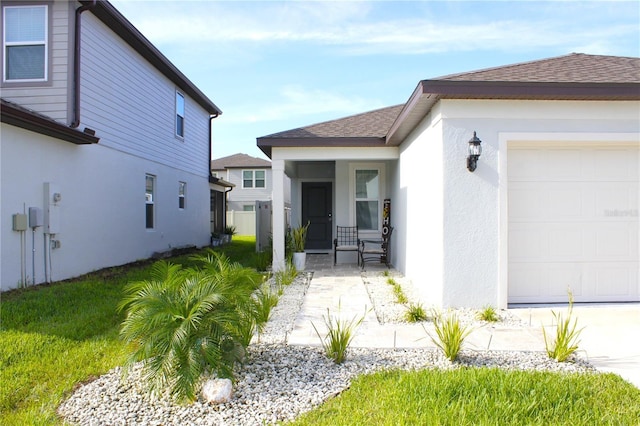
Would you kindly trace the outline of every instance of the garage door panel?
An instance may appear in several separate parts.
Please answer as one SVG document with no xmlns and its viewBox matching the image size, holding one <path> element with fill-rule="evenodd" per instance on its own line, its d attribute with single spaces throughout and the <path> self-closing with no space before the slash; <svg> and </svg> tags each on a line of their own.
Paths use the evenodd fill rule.
<svg viewBox="0 0 640 426">
<path fill-rule="evenodd" d="M 637 259 L 637 243 L 634 248 L 634 241 L 638 238 L 633 238 L 634 234 L 637 236 L 637 226 L 625 223 L 607 223 L 609 224 L 600 225 L 596 231 L 596 256 L 601 260 L 624 260 L 633 261 L 634 254 Z"/>
<path fill-rule="evenodd" d="M 610 150 L 602 149 L 594 150 L 594 154 L 597 158 L 594 169 L 595 171 L 594 176 L 596 180 L 602 181 L 617 180 L 639 180 L 638 170 L 639 172 L 638 163 L 640 163 L 640 153 L 639 149 L 629 148 L 628 149 Z"/>
<path fill-rule="evenodd" d="M 597 267 L 595 278 L 595 293 L 599 299 L 606 297 L 612 300 L 625 296 L 633 291 L 634 282 L 637 282 L 637 274 L 632 273 L 634 272 L 624 265 L 617 266 L 614 264 L 607 266 L 601 265 Z"/>
<path fill-rule="evenodd" d="M 632 216 L 633 210 L 638 208 L 638 186 L 632 183 L 622 182 L 615 184 L 609 183 L 603 184 L 599 184 L 593 189 L 595 202 L 595 208 L 596 216 L 609 219 L 619 217 Z"/>
<path fill-rule="evenodd" d="M 538 268 L 528 265 L 514 264 L 510 266 L 509 272 L 509 276 L 513 278 L 513 283 L 509 289 L 509 294 L 510 298 L 515 299 L 526 300 L 530 298 L 539 298 L 542 294 L 541 283 L 547 282 L 546 272 Z"/>
<path fill-rule="evenodd" d="M 588 236 L 584 236 L 585 232 L 580 226 L 573 225 L 563 226 L 556 224 L 551 231 L 547 231 L 549 244 L 548 247 L 548 258 L 557 260 L 564 259 L 568 260 L 577 259 L 585 257 L 585 249 L 589 249 L 586 243 Z"/>
<path fill-rule="evenodd" d="M 508 207 L 509 303 L 567 302 L 567 289 L 571 288 L 576 301 L 640 301 L 639 272 L 640 268 L 639 183 L 640 151 L 637 147 L 572 146 L 566 149 L 557 149 L 548 145 L 537 148 L 510 148 L 508 156 Z M 515 171 L 511 166 L 515 164 L 519 166 Z"/>
</svg>

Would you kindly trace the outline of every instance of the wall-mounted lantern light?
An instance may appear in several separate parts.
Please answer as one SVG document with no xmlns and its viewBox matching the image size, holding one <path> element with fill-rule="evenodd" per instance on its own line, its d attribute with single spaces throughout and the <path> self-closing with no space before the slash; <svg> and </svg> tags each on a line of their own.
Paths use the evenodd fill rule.
<svg viewBox="0 0 640 426">
<path fill-rule="evenodd" d="M 467 169 L 471 172 L 475 171 L 477 166 L 477 162 L 482 152 L 481 144 L 481 140 L 476 136 L 476 132 L 474 130 L 473 137 L 469 141 L 468 153 L 467 162 Z"/>
</svg>

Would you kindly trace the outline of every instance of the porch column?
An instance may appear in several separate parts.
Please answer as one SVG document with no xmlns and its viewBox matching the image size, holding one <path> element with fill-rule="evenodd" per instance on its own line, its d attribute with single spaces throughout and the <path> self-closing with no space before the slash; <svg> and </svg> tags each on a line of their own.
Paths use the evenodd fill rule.
<svg viewBox="0 0 640 426">
<path fill-rule="evenodd" d="M 272 187 L 272 230 L 273 252 L 273 260 L 272 267 L 274 272 L 285 270 L 285 215 L 284 192 L 285 179 L 284 164 L 284 160 L 278 159 L 273 159 L 271 164 L 273 184 Z"/>
</svg>

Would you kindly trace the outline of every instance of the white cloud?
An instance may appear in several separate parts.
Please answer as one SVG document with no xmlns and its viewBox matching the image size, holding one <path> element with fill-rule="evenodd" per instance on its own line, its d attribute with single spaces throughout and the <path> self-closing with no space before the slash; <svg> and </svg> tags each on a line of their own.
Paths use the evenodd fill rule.
<svg viewBox="0 0 640 426">
<path fill-rule="evenodd" d="M 417 54 L 477 50 L 516 50 L 542 48 L 554 46 L 566 51 L 569 46 L 597 44 L 604 47 L 619 37 L 637 37 L 637 26 L 616 24 L 594 26 L 580 24 L 580 19 L 594 19 L 599 10 L 589 10 L 587 18 L 578 15 L 588 13 L 578 5 L 567 13 L 567 2 L 560 17 L 546 10 L 538 15 L 522 12 L 519 17 L 499 18 L 490 15 L 482 16 L 476 7 L 471 21 L 462 19 L 454 14 L 438 17 L 424 8 L 423 13 L 408 17 L 399 14 L 387 15 L 380 13 L 382 7 L 402 9 L 401 3 L 339 2 L 177 2 L 113 0 L 114 4 L 152 41 L 159 44 L 195 44 L 246 43 L 247 49 L 254 48 L 259 49 L 266 44 L 283 42 L 308 43 L 318 46 L 332 46 L 343 54 Z"/>
<path fill-rule="evenodd" d="M 328 91 L 315 89 L 310 90 L 300 86 L 289 85 L 283 87 L 266 103 L 253 103 L 249 105 L 237 105 L 235 112 L 233 107 L 227 108 L 228 116 L 226 123 L 252 123 L 295 119 L 297 117 L 302 118 L 321 115 L 331 115 L 330 119 L 376 109 L 385 106 L 380 100 L 368 99 L 360 97 L 346 96 Z"/>
</svg>

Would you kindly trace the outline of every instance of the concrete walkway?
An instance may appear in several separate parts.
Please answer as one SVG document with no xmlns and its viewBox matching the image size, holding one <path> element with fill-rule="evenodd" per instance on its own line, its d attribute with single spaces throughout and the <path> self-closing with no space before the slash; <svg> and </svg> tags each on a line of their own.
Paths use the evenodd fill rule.
<svg viewBox="0 0 640 426">
<path fill-rule="evenodd" d="M 433 324 L 379 324 L 362 278 L 360 268 L 353 264 L 340 264 L 334 267 L 332 255 L 308 254 L 306 271 L 313 271 L 313 276 L 302 306 L 288 340 L 290 345 L 320 346 L 320 339 L 313 326 L 324 336 L 327 330 L 325 322 L 329 316 L 349 321 L 363 319 L 351 347 L 390 348 L 436 348 L 427 333 L 433 334 Z M 614 372 L 640 388 L 640 304 L 617 304 L 582 307 L 574 305 L 574 315 L 578 320 L 578 327 L 585 327 L 580 336 L 582 353 L 598 370 Z M 523 307 L 509 310 L 532 326 L 528 328 L 516 328 L 499 325 L 476 328 L 467 339 L 465 347 L 474 350 L 545 351 L 542 326 L 548 327 L 547 334 L 554 335 L 552 307 Z M 367 264 L 367 272 L 374 273 L 386 270 L 385 266 Z M 567 308 L 557 307 L 556 311 Z"/>
</svg>

